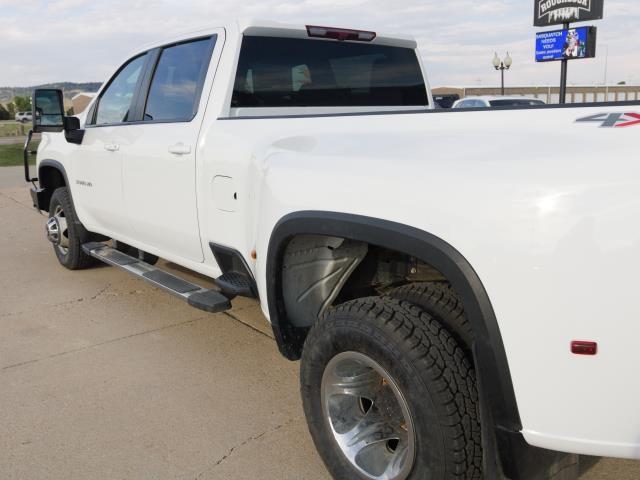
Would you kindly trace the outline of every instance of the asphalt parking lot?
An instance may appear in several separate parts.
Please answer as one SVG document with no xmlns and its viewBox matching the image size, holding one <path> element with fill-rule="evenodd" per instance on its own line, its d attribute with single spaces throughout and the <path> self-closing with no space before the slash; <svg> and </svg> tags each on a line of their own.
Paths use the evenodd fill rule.
<svg viewBox="0 0 640 480">
<path fill-rule="evenodd" d="M 21 168 L 0 168 L 0 334 L 0 479 L 237 479 L 329 479 L 306 430 L 298 392 L 298 364 L 284 360 L 277 351 L 269 327 L 256 302 L 241 298 L 230 312 L 214 315 L 203 313 L 134 278 L 107 266 L 74 273 L 60 267 L 43 234 L 43 218 L 31 208 Z M 586 459 L 583 480 L 637 480 L 640 476 L 640 462 Z"/>
</svg>

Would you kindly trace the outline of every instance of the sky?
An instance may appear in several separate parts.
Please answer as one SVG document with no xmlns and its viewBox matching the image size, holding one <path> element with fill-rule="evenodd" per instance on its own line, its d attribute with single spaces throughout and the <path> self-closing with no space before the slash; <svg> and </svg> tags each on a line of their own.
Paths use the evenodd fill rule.
<svg viewBox="0 0 640 480">
<path fill-rule="evenodd" d="M 171 33 L 195 30 L 203 26 L 218 26 L 238 18 L 254 18 L 301 24 L 316 24 L 412 35 L 417 39 L 432 86 L 494 86 L 500 80 L 491 63 L 495 52 L 503 57 L 508 50 L 514 61 L 512 69 L 507 73 L 507 85 L 556 85 L 559 81 L 560 63 L 536 64 L 534 60 L 535 33 L 542 30 L 533 27 L 534 0 L 182 0 L 0 0 L 0 86 L 28 86 L 57 81 L 105 81 L 135 48 L 146 43 L 167 38 Z M 603 84 L 606 77 L 609 84 L 625 81 L 629 84 L 640 84 L 640 35 L 634 33 L 640 23 L 640 0 L 605 0 L 605 20 L 592 22 L 598 29 L 598 58 L 572 61 L 569 67 L 569 84 Z"/>
</svg>

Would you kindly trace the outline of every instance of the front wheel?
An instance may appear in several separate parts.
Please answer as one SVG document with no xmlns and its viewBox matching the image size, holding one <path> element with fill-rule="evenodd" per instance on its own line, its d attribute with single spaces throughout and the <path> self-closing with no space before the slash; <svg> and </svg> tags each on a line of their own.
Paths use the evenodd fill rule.
<svg viewBox="0 0 640 480">
<path fill-rule="evenodd" d="M 46 225 L 46 234 L 48 239 L 53 245 L 54 251 L 61 265 L 71 270 L 85 269 L 94 264 L 93 258 L 85 253 L 82 248 L 82 244 L 89 241 L 89 234 L 77 217 L 68 187 L 63 187 L 55 190 L 50 199 L 49 216 Z"/>
<path fill-rule="evenodd" d="M 313 326 L 306 340 L 301 367 L 301 389 L 304 409 L 312 438 L 328 470 L 338 479 L 389 480 L 421 479 L 437 480 L 480 479 L 482 457 L 475 374 L 462 349 L 445 329 L 431 316 L 407 302 L 377 297 L 348 302 L 330 311 Z"/>
</svg>

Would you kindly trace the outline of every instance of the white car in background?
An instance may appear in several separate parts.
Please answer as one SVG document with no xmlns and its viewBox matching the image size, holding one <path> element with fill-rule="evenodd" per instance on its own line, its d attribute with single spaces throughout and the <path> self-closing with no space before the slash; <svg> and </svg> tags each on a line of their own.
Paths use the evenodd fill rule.
<svg viewBox="0 0 640 480">
<path fill-rule="evenodd" d="M 17 112 L 15 115 L 15 121 L 17 122 L 24 123 L 31 122 L 32 120 L 32 112 Z"/>
<path fill-rule="evenodd" d="M 477 97 L 467 97 L 457 101 L 453 104 L 452 108 L 456 109 L 461 108 L 479 108 L 502 107 L 516 107 L 537 106 L 547 104 L 542 100 L 533 98 L 521 97 L 487 96 L 481 96 Z"/>
</svg>

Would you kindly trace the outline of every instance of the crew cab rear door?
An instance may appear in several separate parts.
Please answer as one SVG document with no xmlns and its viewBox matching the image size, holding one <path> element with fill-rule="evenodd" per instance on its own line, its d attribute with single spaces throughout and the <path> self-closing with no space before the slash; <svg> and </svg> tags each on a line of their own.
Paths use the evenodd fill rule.
<svg viewBox="0 0 640 480">
<path fill-rule="evenodd" d="M 155 49 L 150 54 L 154 56 L 152 66 L 147 70 L 139 101 L 141 120 L 129 126 L 133 142 L 121 148 L 123 159 L 123 190 L 124 202 L 133 236 L 139 243 L 161 253 L 165 252 L 196 262 L 204 261 L 200 236 L 196 198 L 196 149 L 199 132 L 224 34 L 221 30 L 207 36 L 190 39 Z"/>
</svg>

